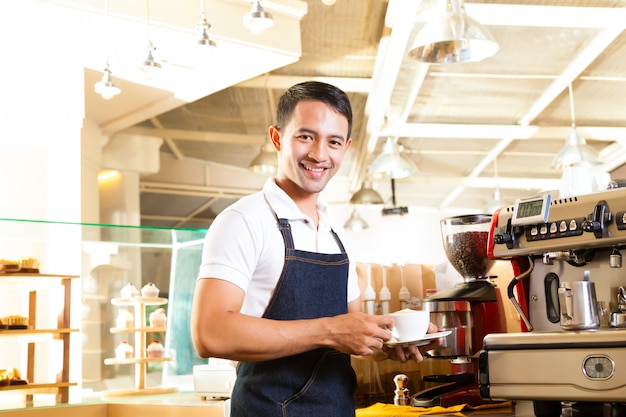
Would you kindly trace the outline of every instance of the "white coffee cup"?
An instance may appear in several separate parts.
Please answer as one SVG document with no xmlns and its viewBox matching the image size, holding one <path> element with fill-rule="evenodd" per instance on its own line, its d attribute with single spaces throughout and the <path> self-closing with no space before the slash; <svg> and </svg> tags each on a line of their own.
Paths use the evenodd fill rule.
<svg viewBox="0 0 626 417">
<path fill-rule="evenodd" d="M 425 336 L 429 326 L 430 318 L 429 312 L 424 310 L 413 310 L 409 308 L 397 311 L 390 314 L 394 321 L 394 326 L 391 330 L 393 337 L 399 341 L 409 341 L 420 340 Z"/>
</svg>

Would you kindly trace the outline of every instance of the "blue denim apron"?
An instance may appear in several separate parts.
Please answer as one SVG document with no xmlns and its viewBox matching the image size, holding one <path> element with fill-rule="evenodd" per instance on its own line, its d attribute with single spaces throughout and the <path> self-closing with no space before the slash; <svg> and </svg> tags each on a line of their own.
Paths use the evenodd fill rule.
<svg viewBox="0 0 626 417">
<path fill-rule="evenodd" d="M 328 347 L 269 361 L 239 363 L 236 382 L 231 397 L 231 417 L 355 417 L 354 395 L 356 388 L 356 378 L 348 355 Z M 288 220 L 279 218 L 278 224 L 285 243 L 285 263 L 273 295 L 262 317 L 281 320 L 310 319 L 347 313 L 347 292 L 349 261 L 343 245 L 337 235 L 332 231 L 341 253 L 337 254 L 327 254 L 295 250 Z"/>
</svg>

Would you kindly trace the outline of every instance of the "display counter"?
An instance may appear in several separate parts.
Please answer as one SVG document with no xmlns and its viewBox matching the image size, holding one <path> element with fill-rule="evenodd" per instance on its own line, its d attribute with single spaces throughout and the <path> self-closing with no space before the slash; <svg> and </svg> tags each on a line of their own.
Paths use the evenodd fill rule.
<svg viewBox="0 0 626 417">
<path fill-rule="evenodd" d="M 85 392 L 100 394 L 134 391 L 140 396 L 153 392 L 163 393 L 155 388 L 180 386 L 180 378 L 191 379 L 193 365 L 207 363 L 193 349 L 189 327 L 191 300 L 201 258 L 202 245 L 207 229 L 178 229 L 58 222 L 0 218 L 0 257 L 4 263 L 25 257 L 39 260 L 38 271 L 30 274 L 6 273 L 0 277 L 0 317 L 19 316 L 28 321 L 28 330 L 0 330 L 0 369 L 17 369 L 28 384 L 19 386 L 0 386 L 0 404 L 16 404 L 16 408 L 29 407 L 43 398 L 60 404 L 81 402 Z M 121 289 L 130 284 L 139 289 L 150 283 L 154 284 L 160 291 L 155 299 L 142 297 L 127 303 L 121 298 Z M 130 359 L 117 360 L 115 350 L 124 340 L 134 345 L 136 356 Z M 148 321 L 148 314 L 161 307 L 167 316 L 167 325 L 152 327 Z M 119 329 L 115 320 L 124 309 L 135 315 L 136 322 L 127 328 Z M 156 340 L 164 346 L 163 358 L 144 358 L 146 347 Z"/>
<path fill-rule="evenodd" d="M 73 404 L 64 404 L 51 407 L 41 407 L 5 410 L 0 410 L 0 416 L 6 413 L 18 417 L 81 417 L 87 415 L 94 417 L 131 417 L 147 415 L 154 417 L 166 416 L 171 417 L 223 417 L 224 401 L 205 401 L 191 392 L 180 392 L 175 394 L 103 400 Z M 427 414 L 431 416 L 465 416 L 480 417 L 484 416 L 495 417 L 534 417 L 532 403 L 522 401 L 517 403 L 512 407 L 508 407 L 478 411 L 445 412 L 437 414 Z M 376 417 L 395 416 L 415 416 L 424 415 L 416 411 L 400 414 L 377 411 Z M 388 407 L 393 411 L 393 406 Z M 357 412 L 357 416 L 362 413 Z"/>
<path fill-rule="evenodd" d="M 5 404 L 0 404 L 0 416 L 5 415 L 24 417 L 81 417 L 85 416 L 96 417 L 131 417 L 148 415 L 152 417 L 166 416 L 171 417 L 224 417 L 223 409 L 224 401 L 219 400 L 211 401 L 203 400 L 192 392 L 180 392 L 173 394 L 140 396 L 87 400 L 77 403 L 59 404 L 52 406 L 42 406 L 23 408 L 12 408 L 2 409 Z"/>
</svg>

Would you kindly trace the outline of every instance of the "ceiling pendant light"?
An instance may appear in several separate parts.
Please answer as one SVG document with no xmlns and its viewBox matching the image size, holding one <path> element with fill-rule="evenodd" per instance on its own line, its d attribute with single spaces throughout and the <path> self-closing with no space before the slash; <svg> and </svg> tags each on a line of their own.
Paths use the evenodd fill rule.
<svg viewBox="0 0 626 417">
<path fill-rule="evenodd" d="M 366 179 L 363 182 L 361 187 L 358 191 L 353 194 L 350 200 L 350 204 L 356 205 L 383 204 L 384 202 L 382 198 L 379 193 L 374 190 L 370 181 Z"/>
<path fill-rule="evenodd" d="M 211 26 L 206 19 L 205 15 L 204 4 L 204 0 L 201 0 L 201 17 L 199 22 L 197 26 L 197 30 L 199 33 L 199 37 L 197 42 L 199 46 L 206 46 L 212 49 L 217 47 L 217 43 L 210 39 L 207 31 Z"/>
<path fill-rule="evenodd" d="M 274 149 L 272 144 L 267 140 L 261 147 L 260 151 L 254 158 L 251 162 L 248 168 L 253 172 L 257 173 L 268 174 L 275 174 L 277 171 L 277 155 Z"/>
<path fill-rule="evenodd" d="M 354 208 L 350 217 L 344 225 L 344 229 L 351 231 L 361 231 L 368 228 L 369 226 L 365 221 L 359 214 L 355 208 Z"/>
<path fill-rule="evenodd" d="M 149 0 L 146 0 L 146 24 L 148 41 L 148 45 L 146 49 L 147 55 L 142 64 L 140 69 L 147 74 L 147 78 L 151 78 L 158 73 L 161 69 L 161 64 L 154 59 L 153 53 L 156 49 L 153 44 L 150 34 L 149 13 Z"/>
<path fill-rule="evenodd" d="M 501 192 L 498 177 L 498 172 L 497 159 L 494 159 L 494 174 L 496 185 L 492 199 L 488 201 L 485 207 L 484 212 L 488 214 L 491 214 L 498 209 L 508 204 L 503 200 L 501 196 Z"/>
<path fill-rule="evenodd" d="M 101 95 L 104 100 L 109 100 L 115 96 L 121 93 L 121 89 L 115 85 L 111 78 L 112 72 L 109 65 L 109 61 L 107 57 L 106 67 L 103 72 L 103 76 L 101 80 L 95 83 L 94 90 L 97 94 Z M 108 34 L 109 31 L 108 14 L 108 0 L 105 0 L 105 30 Z M 108 35 L 107 37 L 107 44 L 108 42 Z"/>
<path fill-rule="evenodd" d="M 109 66 L 108 59 L 107 63 L 102 79 L 94 84 L 94 90 L 96 93 L 101 95 L 104 100 L 109 100 L 115 96 L 121 93 L 121 89 L 114 84 L 111 77 L 112 73 Z"/>
<path fill-rule="evenodd" d="M 573 166 L 591 166 L 600 164 L 598 156 L 594 149 L 589 146 L 584 138 L 576 131 L 573 93 L 571 83 L 568 86 L 569 92 L 571 116 L 572 120 L 572 131 L 566 140 L 566 144 L 558 153 L 553 160 L 552 165 L 554 168 L 561 169 Z"/>
<path fill-rule="evenodd" d="M 463 0 L 447 0 L 445 14 L 427 23 L 417 35 L 407 55 L 417 61 L 436 64 L 480 61 L 493 55 L 498 51 L 499 47 L 491 33 L 477 22 L 466 14 Z"/>
<path fill-rule="evenodd" d="M 395 179 L 405 178 L 415 174 L 418 172 L 417 167 L 413 161 L 405 155 L 401 154 L 397 142 L 390 137 L 388 137 L 383 147 L 382 153 L 376 158 L 370 167 L 370 174 L 383 174 L 390 178 Z"/>
<path fill-rule="evenodd" d="M 261 4 L 261 0 L 251 0 L 250 3 L 252 4 L 251 11 L 245 14 L 243 18 L 243 22 L 244 26 L 250 30 L 253 34 L 257 35 L 262 33 L 274 25 L 274 21 L 271 13 L 265 11 Z"/>
</svg>

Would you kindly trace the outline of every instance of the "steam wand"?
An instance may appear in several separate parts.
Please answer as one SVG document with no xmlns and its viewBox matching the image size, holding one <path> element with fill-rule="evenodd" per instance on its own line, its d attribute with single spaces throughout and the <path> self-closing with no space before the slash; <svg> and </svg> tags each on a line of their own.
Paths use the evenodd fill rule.
<svg viewBox="0 0 626 417">
<path fill-rule="evenodd" d="M 529 268 L 525 271 L 513 278 L 509 284 L 507 289 L 507 293 L 509 298 L 529 331 L 533 331 L 533 327 L 530 322 L 528 318 L 522 309 L 515 297 L 514 290 L 515 286 L 523 279 L 530 275 L 530 274 L 534 268 L 534 264 L 532 258 L 528 257 L 529 264 Z"/>
</svg>

